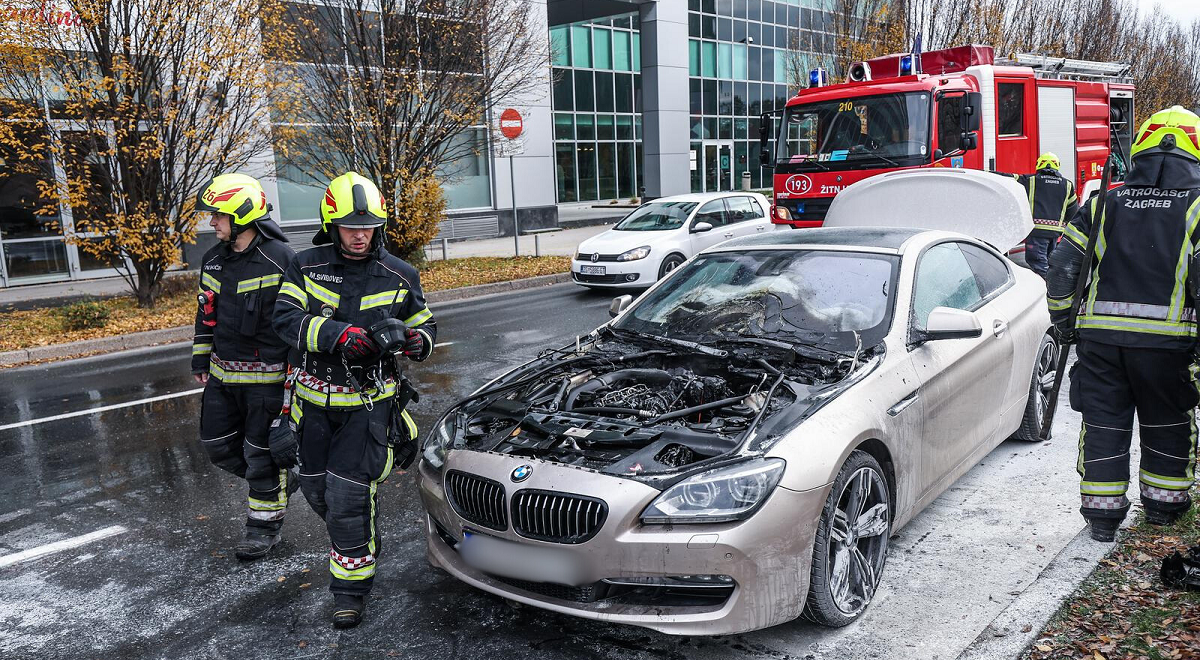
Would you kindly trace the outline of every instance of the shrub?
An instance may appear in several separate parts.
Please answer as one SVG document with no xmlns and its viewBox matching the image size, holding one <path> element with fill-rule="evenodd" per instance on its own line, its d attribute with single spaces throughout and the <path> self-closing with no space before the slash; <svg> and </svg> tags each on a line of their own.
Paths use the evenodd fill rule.
<svg viewBox="0 0 1200 660">
<path fill-rule="evenodd" d="M 70 331 L 74 331 L 105 327 L 109 317 L 109 309 L 105 304 L 97 300 L 89 299 L 63 306 L 59 311 L 66 329 Z"/>
<path fill-rule="evenodd" d="M 424 246 L 435 238 L 439 230 L 439 224 L 444 218 L 446 202 L 440 183 L 434 175 L 425 175 L 411 178 L 403 188 L 397 192 L 395 223 L 388 226 L 387 233 L 392 252 L 416 266 L 424 261 Z"/>
</svg>

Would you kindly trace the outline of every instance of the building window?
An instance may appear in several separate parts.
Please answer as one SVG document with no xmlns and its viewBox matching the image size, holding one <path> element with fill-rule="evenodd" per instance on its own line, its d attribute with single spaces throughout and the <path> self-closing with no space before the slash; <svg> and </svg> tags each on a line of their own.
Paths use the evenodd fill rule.
<svg viewBox="0 0 1200 660">
<path fill-rule="evenodd" d="M 590 68 L 592 65 L 591 53 L 592 49 L 591 42 L 591 31 L 589 26 L 573 26 L 571 31 L 572 53 L 572 66 L 577 67 Z"/>
</svg>

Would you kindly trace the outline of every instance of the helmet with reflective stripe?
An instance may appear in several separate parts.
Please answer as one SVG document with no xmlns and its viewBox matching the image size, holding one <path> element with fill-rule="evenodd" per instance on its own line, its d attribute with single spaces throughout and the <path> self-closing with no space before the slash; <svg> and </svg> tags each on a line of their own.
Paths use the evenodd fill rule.
<svg viewBox="0 0 1200 660">
<path fill-rule="evenodd" d="M 1155 113 L 1141 126 L 1131 149 L 1131 157 L 1136 158 L 1142 154 L 1155 153 L 1176 154 L 1200 163 L 1200 117 L 1180 106 L 1176 105 Z"/>
<path fill-rule="evenodd" d="M 232 218 L 231 226 L 234 233 L 256 221 L 269 218 L 271 207 L 268 203 L 265 192 L 258 180 L 247 175 L 235 173 L 217 175 L 203 185 L 197 195 L 196 210 L 227 214 Z"/>
<path fill-rule="evenodd" d="M 1061 170 L 1061 162 L 1057 155 L 1051 152 L 1046 152 L 1041 155 L 1037 161 L 1035 169 L 1039 171 L 1043 169 L 1050 168 L 1057 170 Z"/>
<path fill-rule="evenodd" d="M 370 227 L 378 227 L 384 224 L 387 218 L 382 196 L 376 185 L 369 179 L 354 172 L 348 172 L 332 180 L 325 191 L 320 207 L 323 229 L 329 233 L 331 224 L 347 226 Z"/>
</svg>

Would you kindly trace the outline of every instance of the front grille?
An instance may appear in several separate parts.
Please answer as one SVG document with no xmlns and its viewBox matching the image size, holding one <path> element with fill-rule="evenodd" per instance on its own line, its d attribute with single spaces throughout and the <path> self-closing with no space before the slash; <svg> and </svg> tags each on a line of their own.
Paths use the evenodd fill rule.
<svg viewBox="0 0 1200 660">
<path fill-rule="evenodd" d="M 533 539 L 557 543 L 576 544 L 585 542 L 595 536 L 605 521 L 608 513 L 606 504 L 601 500 L 588 497 L 541 490 L 525 489 L 517 492 L 512 498 L 512 520 L 515 531 L 522 536 Z"/>
<path fill-rule="evenodd" d="M 449 502 L 456 513 L 464 519 L 476 524 L 495 530 L 504 531 L 507 527 L 507 523 L 504 502 L 504 487 L 495 481 L 474 475 L 452 470 L 447 472 L 445 483 Z"/>
<path fill-rule="evenodd" d="M 595 262 L 617 262 L 619 255 L 615 254 L 599 254 Z M 580 252 L 576 254 L 576 260 L 587 262 L 593 262 L 593 253 L 584 253 Z"/>
<path fill-rule="evenodd" d="M 488 575 L 494 579 L 507 585 L 545 597 L 580 603 L 588 603 L 595 602 L 599 596 L 597 587 L 605 587 L 601 582 L 577 587 L 552 583 L 527 581 L 493 575 Z"/>
<path fill-rule="evenodd" d="M 574 271 L 572 274 L 576 281 L 597 284 L 614 284 L 626 281 L 626 276 L 622 274 L 596 275 L 585 275 Z"/>
<path fill-rule="evenodd" d="M 778 200 L 776 204 L 786 206 L 794 220 L 807 221 L 824 221 L 830 207 L 833 198 L 813 198 Z"/>
</svg>

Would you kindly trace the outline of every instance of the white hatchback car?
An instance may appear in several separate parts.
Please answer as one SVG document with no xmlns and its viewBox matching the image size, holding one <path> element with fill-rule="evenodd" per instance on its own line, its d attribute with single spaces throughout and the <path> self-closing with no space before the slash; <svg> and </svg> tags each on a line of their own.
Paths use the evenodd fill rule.
<svg viewBox="0 0 1200 660">
<path fill-rule="evenodd" d="M 680 195 L 661 198 L 643 204 L 611 229 L 580 243 L 571 267 L 573 281 L 584 286 L 646 288 L 699 252 L 727 240 L 772 231 L 774 227 L 767 214 L 770 205 L 764 196 L 749 192 L 725 192 Z"/>
</svg>

